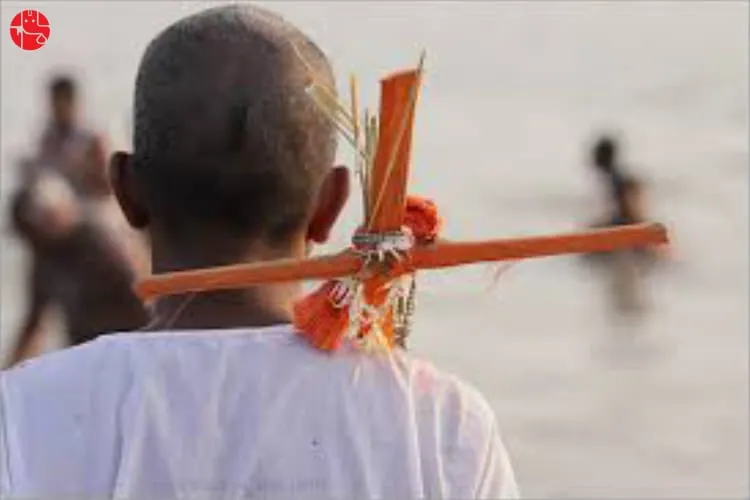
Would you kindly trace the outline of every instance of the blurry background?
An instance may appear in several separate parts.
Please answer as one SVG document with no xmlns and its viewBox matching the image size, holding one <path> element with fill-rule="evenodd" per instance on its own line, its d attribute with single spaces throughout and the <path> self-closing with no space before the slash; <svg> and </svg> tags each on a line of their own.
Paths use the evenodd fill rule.
<svg viewBox="0 0 750 500">
<path fill-rule="evenodd" d="M 583 227 L 601 212 L 601 189 L 587 164 L 591 140 L 600 129 L 620 131 L 626 160 L 648 182 L 652 217 L 667 223 L 673 235 L 675 261 L 647 277 L 651 311 L 635 324 L 623 325 L 610 310 L 606 277 L 577 258 L 563 257 L 520 263 L 490 288 L 493 269 L 489 266 L 423 275 L 411 348 L 479 387 L 494 407 L 525 496 L 718 498 L 748 496 L 748 4 L 744 2 L 382 2 L 302 2 L 268 4 L 315 38 L 332 58 L 343 84 L 350 70 L 357 73 L 368 104 L 377 104 L 377 77 L 415 63 L 421 48 L 428 50 L 426 83 L 417 114 L 412 191 L 435 198 L 447 220 L 445 234 L 459 239 L 552 232 Z M 23 306 L 24 251 L 6 230 L 5 204 L 15 185 L 13 163 L 36 143 L 44 117 L 46 82 L 53 71 L 70 70 L 81 80 L 87 121 L 106 134 L 112 148 L 128 148 L 131 102 L 136 65 L 149 39 L 169 23 L 208 4 L 198 2 L 2 2 L 2 22 L 6 30 L 13 16 L 24 8 L 37 8 L 49 18 L 52 33 L 46 46 L 32 53 L 19 50 L 4 32 L 2 46 L 2 183 L 3 221 L 0 356 L 6 355 Z M 353 203 L 330 246 L 344 245 L 359 216 L 358 204 Z M 342 146 L 342 160 L 352 157 Z"/>
</svg>

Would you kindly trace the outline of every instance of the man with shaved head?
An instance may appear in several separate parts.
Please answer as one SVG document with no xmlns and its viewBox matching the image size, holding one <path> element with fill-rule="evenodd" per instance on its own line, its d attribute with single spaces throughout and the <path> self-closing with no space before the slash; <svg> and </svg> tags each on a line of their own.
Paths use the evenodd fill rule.
<svg viewBox="0 0 750 500">
<path fill-rule="evenodd" d="M 140 498 L 505 498 L 517 496 L 514 478 L 489 405 L 472 388 L 401 351 L 374 357 L 347 346 L 332 356 L 313 349 L 292 328 L 292 304 L 299 292 L 298 285 L 284 284 L 161 299 L 154 305 L 156 318 L 149 331 L 107 335 L 85 345 L 40 358 L 1 375 L 3 423 L 0 432 L 0 492 L 13 496 Z M 160 272 L 306 255 L 313 244 L 324 243 L 348 195 L 348 170 L 332 166 L 335 154 L 334 128 L 305 95 L 309 68 L 333 85 L 332 71 L 323 53 L 296 28 L 267 11 L 245 5 L 212 8 L 170 26 L 150 44 L 141 62 L 136 82 L 134 152 L 115 154 L 111 167 L 114 190 L 130 223 L 151 236 L 153 272 Z"/>
</svg>

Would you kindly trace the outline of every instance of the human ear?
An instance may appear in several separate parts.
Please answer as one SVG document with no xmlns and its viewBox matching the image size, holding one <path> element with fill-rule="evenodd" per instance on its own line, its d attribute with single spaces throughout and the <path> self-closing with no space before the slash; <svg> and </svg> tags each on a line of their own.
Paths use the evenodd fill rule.
<svg viewBox="0 0 750 500">
<path fill-rule="evenodd" d="M 330 170 L 324 180 L 318 195 L 317 203 L 307 228 L 307 240 L 319 244 L 325 243 L 349 196 L 350 186 L 349 170 L 343 166 L 337 166 Z"/>
<path fill-rule="evenodd" d="M 109 165 L 109 177 L 112 188 L 116 198 L 123 213 L 131 226 L 136 229 L 144 229 L 150 224 L 150 217 L 145 205 L 140 197 L 133 178 L 131 155 L 124 152 L 118 151 L 112 155 Z"/>
</svg>

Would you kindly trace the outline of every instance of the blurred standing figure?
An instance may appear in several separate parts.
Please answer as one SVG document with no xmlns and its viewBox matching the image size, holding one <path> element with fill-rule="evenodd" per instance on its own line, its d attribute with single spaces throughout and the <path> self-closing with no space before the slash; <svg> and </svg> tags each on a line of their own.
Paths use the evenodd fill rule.
<svg viewBox="0 0 750 500">
<path fill-rule="evenodd" d="M 593 166 L 603 179 L 605 186 L 605 195 L 607 202 L 607 211 L 603 219 L 595 223 L 594 227 L 601 227 L 632 224 L 644 222 L 649 219 L 647 204 L 647 185 L 643 180 L 634 174 L 620 161 L 619 154 L 621 148 L 615 139 L 610 136 L 602 136 L 594 145 L 591 155 L 591 161 Z M 635 251 L 643 256 L 649 251 L 651 257 L 661 254 L 662 248 L 657 248 L 656 254 L 651 246 L 647 249 Z"/>
<path fill-rule="evenodd" d="M 57 76 L 50 82 L 48 95 L 50 115 L 48 123 L 42 135 L 37 156 L 27 163 L 26 174 L 33 178 L 40 170 L 51 169 L 64 176 L 71 185 L 79 198 L 92 199 L 106 197 L 111 193 L 106 174 L 106 152 L 102 138 L 93 132 L 82 127 L 79 122 L 78 97 L 78 86 L 72 78 L 67 76 Z"/>
<path fill-rule="evenodd" d="M 86 217 L 105 231 L 109 231 L 119 244 L 123 245 L 139 270 L 145 270 L 146 254 L 144 241 L 129 228 L 113 197 L 107 173 L 107 153 L 103 137 L 81 124 L 80 113 L 80 89 L 78 83 L 69 75 L 59 75 L 51 79 L 48 88 L 49 118 L 39 143 L 38 150 L 32 158 L 23 162 L 22 180 L 25 185 L 31 184 L 36 176 L 45 171 L 52 171 L 64 177 L 73 189 Z"/>
<path fill-rule="evenodd" d="M 29 272 L 24 286 L 27 292 L 27 307 L 18 336 L 17 345 L 9 360 L 12 364 L 39 353 L 42 320 L 51 306 L 59 306 L 63 315 L 65 342 L 70 346 L 90 340 L 100 332 L 138 328 L 145 323 L 145 311 L 130 289 L 136 274 L 144 269 L 147 256 L 145 241 L 129 228 L 115 201 L 107 175 L 106 149 L 102 137 L 81 125 L 79 114 L 79 87 L 70 76 L 57 76 L 51 80 L 48 89 L 49 116 L 36 151 L 21 163 L 21 185 L 12 196 L 11 223 L 15 232 L 26 244 L 30 258 Z"/>
<path fill-rule="evenodd" d="M 606 186 L 606 192 L 611 212 L 607 217 L 602 225 L 610 225 L 620 223 L 624 220 L 622 210 L 625 200 L 624 192 L 627 188 L 628 176 L 625 171 L 625 167 L 619 162 L 619 145 L 612 136 L 602 136 L 597 141 L 592 149 L 591 158 L 592 164 L 601 176 Z"/>
<path fill-rule="evenodd" d="M 591 164 L 604 180 L 607 205 L 607 213 L 593 226 L 602 227 L 624 225 L 645 222 L 648 218 L 646 206 L 645 183 L 627 170 L 620 160 L 620 146 L 613 136 L 603 135 L 595 142 L 591 154 Z M 638 314 L 644 312 L 646 305 L 643 277 L 645 270 L 659 255 L 650 248 L 620 251 L 609 254 L 600 254 L 590 257 L 606 265 L 610 279 L 612 303 L 615 312 L 622 314 Z"/>
<path fill-rule="evenodd" d="M 135 271 L 125 252 L 110 235 L 86 217 L 70 183 L 61 174 L 48 170 L 39 173 L 16 193 L 12 201 L 11 212 L 13 228 L 27 242 L 33 262 L 28 274 L 26 310 L 10 360 L 11 365 L 38 354 L 46 332 L 41 330 L 42 320 L 51 307 L 57 307 L 62 311 L 65 343 L 72 346 L 91 340 L 102 333 L 142 328 L 148 320 L 147 311 L 131 289 Z"/>
</svg>

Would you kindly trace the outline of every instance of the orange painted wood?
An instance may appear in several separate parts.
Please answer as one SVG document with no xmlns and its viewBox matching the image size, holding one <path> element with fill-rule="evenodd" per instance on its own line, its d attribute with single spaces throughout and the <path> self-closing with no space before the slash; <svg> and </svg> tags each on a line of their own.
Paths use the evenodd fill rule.
<svg viewBox="0 0 750 500">
<path fill-rule="evenodd" d="M 663 225 L 656 223 L 645 223 L 633 225 L 562 234 L 470 242 L 441 241 L 432 245 L 415 247 L 411 253 L 411 264 L 418 269 L 430 269 L 485 262 L 526 259 L 563 254 L 603 252 L 629 248 L 664 244 L 668 243 L 667 231 Z M 338 254 L 299 260 L 290 259 L 242 264 L 153 275 L 140 281 L 136 287 L 137 294 L 145 300 L 161 296 L 214 290 L 244 288 L 269 283 L 309 280 L 322 280 L 354 275 L 360 270 L 362 263 L 359 257 L 350 251 Z"/>
<path fill-rule="evenodd" d="M 367 224 L 368 230 L 376 232 L 381 231 L 400 230 L 403 223 L 408 181 L 415 106 L 419 89 L 419 71 L 413 70 L 394 74 L 381 81 L 381 99 L 380 103 L 378 144 L 371 174 L 370 211 L 371 217 Z"/>
<path fill-rule="evenodd" d="M 414 113 L 420 77 L 418 69 L 392 75 L 381 81 L 381 98 L 380 103 L 378 144 L 371 173 L 371 190 L 368 197 L 370 219 L 366 224 L 367 230 L 374 232 L 400 230 L 403 224 L 406 202 Z M 381 276 L 375 276 L 364 283 L 364 294 L 367 302 L 376 308 L 383 304 L 387 296 L 386 284 L 388 280 Z M 383 325 L 383 333 L 389 342 L 393 341 L 392 316 L 389 312 Z"/>
</svg>

